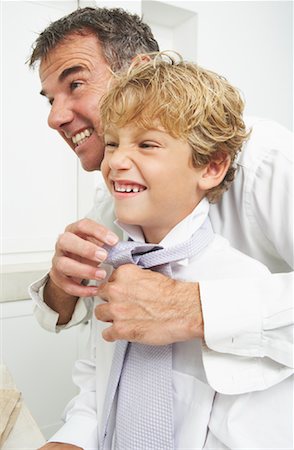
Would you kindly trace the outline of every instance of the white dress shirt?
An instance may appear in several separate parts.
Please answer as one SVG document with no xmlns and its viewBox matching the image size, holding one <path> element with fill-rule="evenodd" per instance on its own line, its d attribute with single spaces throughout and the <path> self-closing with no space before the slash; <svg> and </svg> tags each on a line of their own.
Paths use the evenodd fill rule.
<svg viewBox="0 0 294 450">
<path fill-rule="evenodd" d="M 262 389 L 270 386 L 284 377 L 286 372 L 293 366 L 293 342 L 290 327 L 293 322 L 293 279 L 289 271 L 293 264 L 293 206 L 292 197 L 293 175 L 293 155 L 292 134 L 277 123 L 263 119 L 251 118 L 245 121 L 252 132 L 237 161 L 237 176 L 229 190 L 223 196 L 219 203 L 210 207 L 210 216 L 214 230 L 228 239 L 233 246 L 264 263 L 273 274 L 266 279 L 253 277 L 250 273 L 242 279 L 231 278 L 229 274 L 221 279 L 201 278 L 199 272 L 194 275 L 193 280 L 200 281 L 201 300 L 205 326 L 205 342 L 212 351 L 208 376 L 209 382 L 214 389 L 239 393 L 252 389 Z M 44 328 L 54 332 L 80 323 L 91 317 L 93 302 L 91 298 L 83 298 L 79 299 L 71 320 L 66 326 L 56 326 L 58 315 L 45 304 L 42 298 L 42 292 L 46 277 L 31 286 L 30 293 L 36 304 L 35 311 L 36 317 Z M 109 227 L 122 236 L 121 230 L 113 225 L 114 216 L 111 197 L 102 181 L 97 190 L 94 205 L 89 217 Z M 237 369 L 232 382 L 231 375 L 231 367 L 236 356 L 246 356 L 246 370 Z M 256 372 L 254 377 L 247 378 L 247 370 Z M 251 386 L 253 378 L 256 385 Z"/>
<path fill-rule="evenodd" d="M 263 364 L 260 358 L 250 358 L 243 356 L 222 355 L 213 351 L 202 340 L 197 339 L 186 342 L 174 343 L 173 348 L 173 395 L 175 422 L 175 449 L 290 449 L 292 444 L 292 432 L 293 408 L 291 396 L 291 370 L 279 365 L 280 377 L 268 382 L 273 386 L 265 389 L 266 382 L 260 383 L 259 379 Z M 64 417 L 65 425 L 49 441 L 72 443 L 85 449 L 97 449 L 105 393 L 115 344 L 105 342 L 101 337 L 102 329 L 110 325 L 92 319 L 92 360 L 77 362 L 74 373 L 74 380 L 82 392 L 67 406 Z M 264 265 L 232 248 L 224 238 L 217 235 L 200 255 L 182 260 L 171 264 L 173 278 L 190 281 L 197 279 L 206 280 L 240 279 L 245 278 L 262 279 L 266 282 L 272 276 Z M 200 227 L 207 216 L 209 207 L 205 198 L 193 212 L 175 227 L 163 240 L 160 244 L 165 247 L 172 246 L 187 239 Z M 139 227 L 129 225 L 124 228 L 135 241 L 145 241 Z M 243 317 L 244 312 L 240 305 L 236 320 L 246 328 L 247 318 Z M 113 437 L 115 433 L 115 422 L 107 437 L 107 448 L 113 448 Z M 215 379 L 223 381 L 217 383 L 220 387 L 215 387 L 209 378 L 214 379 L 214 369 L 225 366 Z M 277 363 L 265 357 L 268 372 L 277 370 Z M 223 303 L 223 297 L 217 296 L 214 301 L 215 305 Z M 213 369 L 214 358 L 226 361 L 220 365 L 215 364 Z M 238 382 L 240 376 L 243 381 L 241 390 Z M 253 336 L 252 341 L 253 350 L 255 345 Z M 235 337 L 238 341 L 238 329 Z M 226 301 L 223 308 L 227 307 Z"/>
</svg>

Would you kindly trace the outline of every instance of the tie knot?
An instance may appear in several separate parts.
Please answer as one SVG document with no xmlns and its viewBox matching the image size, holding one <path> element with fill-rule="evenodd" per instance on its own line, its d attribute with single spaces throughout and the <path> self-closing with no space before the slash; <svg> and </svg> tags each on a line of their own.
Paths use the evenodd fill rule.
<svg viewBox="0 0 294 450">
<path fill-rule="evenodd" d="M 115 269 L 124 264 L 134 264 L 146 269 L 151 268 L 157 268 L 155 270 L 162 272 L 166 272 L 165 268 L 170 267 L 170 263 L 192 257 L 201 253 L 208 244 L 212 241 L 214 236 L 209 219 L 207 219 L 199 229 L 188 239 L 171 247 L 165 248 L 157 244 L 152 244 L 136 242 L 131 240 L 127 241 L 121 241 L 114 247 L 105 246 L 105 248 L 108 252 L 108 256 L 105 262 L 113 266 Z"/>
<path fill-rule="evenodd" d="M 105 263 L 110 264 L 115 268 L 119 267 L 120 265 L 127 264 L 134 264 L 140 267 L 145 268 L 149 268 L 157 265 L 156 260 L 156 256 L 154 259 L 154 254 L 158 251 L 164 248 L 155 244 L 141 243 L 129 240 L 125 242 L 123 241 L 119 242 L 115 247 L 104 247 L 108 252 L 108 256 Z M 147 260 L 143 257 L 148 254 L 150 256 Z"/>
</svg>

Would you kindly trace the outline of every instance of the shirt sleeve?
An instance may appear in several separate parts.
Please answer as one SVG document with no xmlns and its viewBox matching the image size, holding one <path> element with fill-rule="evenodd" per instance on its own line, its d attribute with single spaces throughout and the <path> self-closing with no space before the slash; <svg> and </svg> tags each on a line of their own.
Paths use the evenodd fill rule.
<svg viewBox="0 0 294 450">
<path fill-rule="evenodd" d="M 59 314 L 50 308 L 45 302 L 43 298 L 43 293 L 44 287 L 48 279 L 49 275 L 47 274 L 39 280 L 33 283 L 29 287 L 29 293 L 35 304 L 34 309 L 34 314 L 41 327 L 48 331 L 57 333 L 64 329 L 67 329 L 91 319 L 92 312 L 93 298 L 91 297 L 79 298 L 76 304 L 76 306 L 71 319 L 66 325 L 57 325 Z"/>
<path fill-rule="evenodd" d="M 262 153 L 262 157 L 252 175 L 252 185 L 250 182 L 250 192 L 247 192 L 247 213 L 253 222 L 255 222 L 267 240 L 273 247 L 280 260 L 287 263 L 289 267 L 293 269 L 293 159 L 293 135 L 286 129 L 280 125 L 274 122 L 261 121 L 255 132 L 255 141 L 262 143 L 262 148 L 267 148 Z M 277 267 L 279 266 L 278 261 L 275 261 Z M 285 270 L 277 270 L 277 272 L 281 272 Z"/>
<path fill-rule="evenodd" d="M 205 342 L 203 353 L 205 368 L 210 384 L 217 390 L 224 393 L 239 393 L 264 389 L 277 383 L 288 376 L 293 372 L 293 273 L 272 273 L 265 277 L 252 277 L 200 282 L 201 298 L 205 328 Z M 264 263 L 277 269 L 271 272 L 284 272 L 285 267 L 293 268 L 293 143 L 292 134 L 279 124 L 266 120 L 258 120 L 253 123 L 253 136 L 249 141 L 246 160 L 247 180 L 243 187 L 243 191 L 247 217 L 254 228 L 262 235 L 262 242 L 267 248 L 269 260 L 261 259 Z M 247 248 L 249 255 L 252 249 Z"/>
<path fill-rule="evenodd" d="M 209 281 L 202 281 L 200 289 L 205 331 L 205 344 L 203 348 L 203 360 L 209 384 L 217 391 L 228 394 L 234 394 L 265 389 L 279 382 L 293 373 L 293 306 L 292 302 L 293 284 L 292 273 L 288 274 L 270 274 L 266 276 L 255 278 Z"/>
<path fill-rule="evenodd" d="M 56 442 L 72 444 L 80 447 L 86 450 L 91 450 L 98 449 L 98 430 L 97 419 L 96 396 L 96 369 L 94 360 L 80 360 L 76 362 L 73 374 L 73 380 L 80 390 L 80 394 L 70 401 L 63 414 L 64 425 L 49 439 L 49 442 Z"/>
</svg>

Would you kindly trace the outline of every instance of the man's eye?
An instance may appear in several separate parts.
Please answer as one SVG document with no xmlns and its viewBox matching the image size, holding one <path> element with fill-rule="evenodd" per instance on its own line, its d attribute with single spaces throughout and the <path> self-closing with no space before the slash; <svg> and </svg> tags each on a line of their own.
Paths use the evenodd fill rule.
<svg viewBox="0 0 294 450">
<path fill-rule="evenodd" d="M 82 85 L 82 82 L 80 81 L 74 81 L 70 83 L 70 88 L 71 90 L 75 90 L 76 89 Z"/>
</svg>

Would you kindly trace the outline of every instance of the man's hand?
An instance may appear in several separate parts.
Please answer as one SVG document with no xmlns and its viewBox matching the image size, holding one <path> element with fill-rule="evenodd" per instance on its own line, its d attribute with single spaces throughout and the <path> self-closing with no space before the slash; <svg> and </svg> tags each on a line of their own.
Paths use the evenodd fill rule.
<svg viewBox="0 0 294 450">
<path fill-rule="evenodd" d="M 141 269 L 134 265 L 122 265 L 113 272 L 107 283 L 100 285 L 98 289 L 98 295 L 107 302 L 99 305 L 95 309 L 95 314 L 98 319 L 105 322 L 112 322 L 111 326 L 103 331 L 103 337 L 106 341 L 125 340 L 153 345 L 161 345 L 203 337 L 203 324 L 198 283 L 176 281 L 156 272 Z"/>
<path fill-rule="evenodd" d="M 74 445 L 70 444 L 54 442 L 50 442 L 38 449 L 41 450 L 84 450 L 80 447 L 78 447 Z"/>
<path fill-rule="evenodd" d="M 52 261 L 52 267 L 49 274 L 50 277 L 44 289 L 44 300 L 49 307 L 60 314 L 58 324 L 63 324 L 69 322 L 75 307 L 75 301 L 79 297 L 93 296 L 97 294 L 97 288 L 94 286 L 85 286 L 81 284 L 82 280 L 100 280 L 105 278 L 106 273 L 103 269 L 99 268 L 100 263 L 106 259 L 107 253 L 102 247 L 103 244 L 113 245 L 118 242 L 118 237 L 106 228 L 89 219 L 84 219 L 67 226 L 65 232 L 59 236 L 56 244 L 55 251 Z"/>
</svg>

